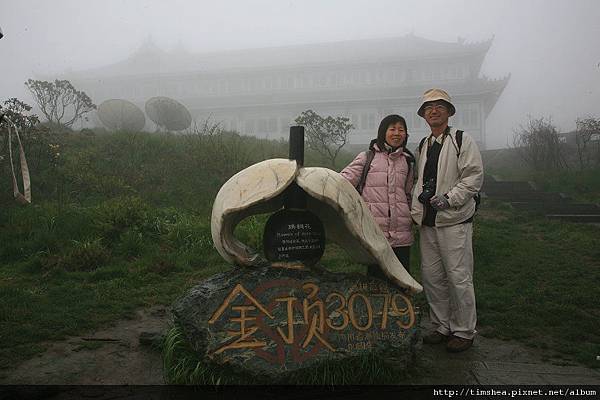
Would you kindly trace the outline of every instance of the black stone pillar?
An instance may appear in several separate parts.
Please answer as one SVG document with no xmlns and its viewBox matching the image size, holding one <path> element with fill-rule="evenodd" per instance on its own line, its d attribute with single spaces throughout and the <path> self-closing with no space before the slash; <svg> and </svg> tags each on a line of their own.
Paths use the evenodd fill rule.
<svg viewBox="0 0 600 400">
<path fill-rule="evenodd" d="M 263 242 L 265 256 L 271 262 L 288 262 L 292 263 L 299 262 L 305 265 L 313 265 L 323 256 L 325 245 L 325 235 L 322 223 L 316 215 L 307 210 L 307 193 L 293 181 L 284 192 L 284 209 L 277 212 L 270 217 L 265 227 Z M 289 151 L 289 159 L 297 162 L 299 167 L 304 166 L 304 126 L 294 126 L 290 128 Z"/>
</svg>

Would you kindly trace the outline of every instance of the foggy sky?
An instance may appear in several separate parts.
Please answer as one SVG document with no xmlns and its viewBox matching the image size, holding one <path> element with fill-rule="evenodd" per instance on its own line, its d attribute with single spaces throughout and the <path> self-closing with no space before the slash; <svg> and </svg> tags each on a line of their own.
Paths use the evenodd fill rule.
<svg viewBox="0 0 600 400">
<path fill-rule="evenodd" d="M 574 130 L 576 117 L 600 116 L 600 0 L 430 0 L 426 1 L 380 0 L 266 0 L 174 1 L 142 0 L 86 0 L 20 1 L 0 0 L 0 26 L 6 36 L 0 40 L 0 102 L 13 96 L 34 104 L 23 84 L 28 78 L 57 75 L 108 65 L 127 58 L 150 36 L 158 46 L 166 50 L 181 47 L 193 53 L 200 52 L 401 36 L 411 33 L 428 39 L 453 42 L 460 36 L 470 43 L 495 38 L 480 72 L 492 78 L 501 78 L 511 73 L 511 79 L 487 121 L 487 148 L 506 147 L 515 128 L 527 121 L 527 116 L 550 117 L 562 131 Z"/>
</svg>

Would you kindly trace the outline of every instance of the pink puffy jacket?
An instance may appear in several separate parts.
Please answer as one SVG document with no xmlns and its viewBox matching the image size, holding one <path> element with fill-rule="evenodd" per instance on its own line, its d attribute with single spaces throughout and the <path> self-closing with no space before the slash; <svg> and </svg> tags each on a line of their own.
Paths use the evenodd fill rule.
<svg viewBox="0 0 600 400">
<path fill-rule="evenodd" d="M 410 211 L 411 193 L 414 181 L 413 157 L 401 148 L 391 153 L 380 150 L 376 143 L 370 146 L 375 152 L 365 183 L 362 195 L 364 200 L 392 247 L 408 246 L 413 243 L 412 220 Z M 362 152 L 339 173 L 354 186 L 358 185 L 366 160 L 366 152 Z"/>
</svg>

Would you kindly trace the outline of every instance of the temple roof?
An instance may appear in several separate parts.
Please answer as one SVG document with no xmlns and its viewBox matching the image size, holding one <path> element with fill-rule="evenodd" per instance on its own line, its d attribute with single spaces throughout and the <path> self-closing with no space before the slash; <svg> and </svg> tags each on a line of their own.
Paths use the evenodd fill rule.
<svg viewBox="0 0 600 400">
<path fill-rule="evenodd" d="M 195 54 L 186 51 L 180 47 L 172 51 L 165 51 L 156 46 L 151 39 L 147 40 L 135 53 L 125 60 L 100 68 L 69 74 L 81 78 L 92 78 L 126 76 L 150 74 L 167 74 L 187 72 L 204 73 L 231 71 L 242 71 L 265 69 L 364 63 L 372 63 L 431 59 L 435 60 L 467 56 L 476 56 L 480 61 L 484 58 L 494 38 L 479 43 L 466 43 L 462 38 L 454 42 L 443 42 L 426 39 L 411 34 L 400 37 L 343 41 L 276 47 L 258 48 Z"/>
<path fill-rule="evenodd" d="M 400 87 L 360 87 L 330 88 L 303 90 L 283 90 L 259 93 L 223 95 L 219 96 L 210 95 L 200 96 L 196 94 L 191 97 L 183 97 L 182 101 L 191 108 L 207 110 L 217 110 L 221 108 L 249 107 L 253 108 L 275 104 L 280 105 L 305 103 L 310 104 L 342 103 L 389 102 L 398 102 L 412 104 L 431 86 L 424 83 Z M 444 84 L 444 89 L 448 91 L 454 100 L 475 97 L 484 99 L 484 111 L 486 115 L 490 112 L 509 80 L 510 75 L 503 78 L 495 80 L 484 78 L 478 78 L 465 81 L 448 82 Z"/>
</svg>

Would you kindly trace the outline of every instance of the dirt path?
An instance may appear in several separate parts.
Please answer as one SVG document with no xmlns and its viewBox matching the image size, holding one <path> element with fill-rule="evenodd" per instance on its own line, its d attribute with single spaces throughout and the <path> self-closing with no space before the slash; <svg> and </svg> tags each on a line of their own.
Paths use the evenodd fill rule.
<svg viewBox="0 0 600 400">
<path fill-rule="evenodd" d="M 153 349 L 151 345 L 140 344 L 140 333 L 145 332 L 162 333 L 167 326 L 168 314 L 166 307 L 154 307 L 149 309 L 138 311 L 133 319 L 119 321 L 108 329 L 96 331 L 80 337 L 72 337 L 63 341 L 52 343 L 45 352 L 20 364 L 14 371 L 0 371 L 0 384 L 80 384 L 84 385 L 99 384 L 138 384 L 142 385 L 153 384 L 163 384 L 162 363 L 160 352 Z"/>
<path fill-rule="evenodd" d="M 139 340 L 142 332 L 163 333 L 168 324 L 169 316 L 166 307 L 155 307 L 150 309 L 139 311 L 133 319 L 119 321 L 111 328 L 50 344 L 47 351 L 21 364 L 14 371 L 0 371 L 0 384 L 137 384 L 141 385 L 164 384 L 161 354 L 150 346 L 141 344 Z M 519 343 L 486 338 L 478 335 L 472 350 L 458 354 L 448 354 L 442 345 L 434 346 L 423 345 L 410 381 L 401 383 L 434 385 L 444 384 L 600 384 L 600 372 L 560 359 L 554 359 L 547 353 L 525 347 Z M 111 339 L 103 341 L 86 340 L 82 338 Z"/>
<path fill-rule="evenodd" d="M 565 359 L 563 355 L 529 348 L 516 341 L 506 341 L 488 338 L 478 335 L 475 340 L 472 348 L 462 353 L 452 354 L 445 351 L 444 345 L 423 345 L 418 364 L 419 373 L 411 383 L 428 385 L 447 384 L 501 385 L 505 384 L 534 385 L 566 385 L 570 384 L 579 385 L 600 385 L 600 371 L 592 369 L 579 365 L 574 361 Z M 427 327 L 427 321 L 425 317 L 422 326 Z"/>
</svg>

